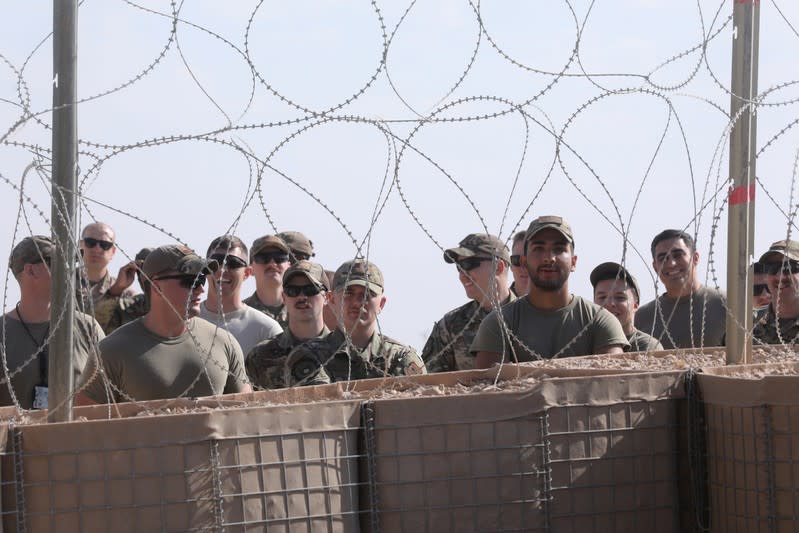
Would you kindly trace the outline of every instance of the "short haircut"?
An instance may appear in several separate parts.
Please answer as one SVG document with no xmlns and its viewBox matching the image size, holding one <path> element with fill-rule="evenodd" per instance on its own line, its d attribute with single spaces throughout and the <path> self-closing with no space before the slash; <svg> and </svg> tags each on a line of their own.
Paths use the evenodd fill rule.
<svg viewBox="0 0 799 533">
<path fill-rule="evenodd" d="M 753 262 L 753 273 L 756 274 L 766 274 L 765 266 L 764 264 L 759 262 L 755 262 L 754 264 Z"/>
<path fill-rule="evenodd" d="M 640 304 L 640 297 L 636 289 L 630 280 L 626 276 L 615 273 L 610 270 L 607 270 L 599 275 L 595 281 L 594 288 L 594 294 L 596 291 L 596 284 L 602 281 L 609 280 L 613 280 L 620 281 L 624 283 L 625 289 L 628 289 L 632 291 L 637 304 Z"/>
<path fill-rule="evenodd" d="M 651 244 L 651 253 L 654 260 L 656 254 L 655 251 L 657 245 L 661 242 L 666 240 L 677 239 L 677 238 L 681 239 L 693 254 L 696 250 L 694 238 L 687 233 L 681 230 L 673 229 L 666 229 L 655 236 Z"/>
<path fill-rule="evenodd" d="M 527 231 L 523 230 L 518 232 L 513 236 L 512 243 L 512 245 L 514 245 L 525 240 L 526 232 Z"/>
<path fill-rule="evenodd" d="M 206 256 L 210 255 L 215 249 L 224 249 L 228 251 L 237 248 L 241 249 L 245 258 L 248 256 L 248 247 L 240 238 L 234 235 L 224 235 L 214 239 L 209 246 L 207 251 Z"/>
</svg>

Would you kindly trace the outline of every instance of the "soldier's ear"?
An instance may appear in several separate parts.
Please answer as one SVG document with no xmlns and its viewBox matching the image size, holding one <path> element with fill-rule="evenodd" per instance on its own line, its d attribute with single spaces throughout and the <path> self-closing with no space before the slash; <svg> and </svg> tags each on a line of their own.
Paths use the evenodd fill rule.
<svg viewBox="0 0 799 533">
<path fill-rule="evenodd" d="M 380 299 L 380 302 L 377 310 L 377 314 L 379 314 L 381 312 L 385 305 L 387 300 L 385 295 L 382 295 Z"/>
</svg>

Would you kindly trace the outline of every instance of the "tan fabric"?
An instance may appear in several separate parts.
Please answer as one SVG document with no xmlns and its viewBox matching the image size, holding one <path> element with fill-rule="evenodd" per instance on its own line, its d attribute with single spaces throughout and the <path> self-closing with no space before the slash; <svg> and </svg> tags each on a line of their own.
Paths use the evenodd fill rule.
<svg viewBox="0 0 799 533">
<path fill-rule="evenodd" d="M 722 292 L 708 287 L 703 287 L 690 295 L 676 300 L 669 297 L 665 294 L 639 308 L 635 317 L 635 327 L 659 340 L 666 349 L 723 346 L 726 327 L 726 298 Z"/>
<path fill-rule="evenodd" d="M 169 338 L 157 336 L 145 327 L 140 319 L 119 328 L 100 343 L 100 351 L 106 378 L 117 388 L 111 391 L 111 399 L 107 396 L 104 381 L 99 374 L 89 383 L 85 391 L 88 396 L 98 403 L 147 400 L 173 398 L 181 396 L 208 396 L 241 391 L 247 382 L 244 370 L 243 357 L 240 346 L 229 333 L 202 319 L 194 318 L 188 321 L 188 331 L 179 337 Z M 93 358 L 86 367 L 85 378 L 90 379 L 97 363 Z"/>
<path fill-rule="evenodd" d="M 528 361 L 548 358 L 596 354 L 602 348 L 615 345 L 623 347 L 629 346 L 619 321 L 606 310 L 578 296 L 574 296 L 571 303 L 556 311 L 542 311 L 532 306 L 526 298 L 521 298 L 503 307 L 501 311 L 505 324 L 504 329 L 500 322 L 496 311 L 492 311 L 481 324 L 471 348 L 472 352 L 486 351 L 506 355 L 506 360 Z M 512 336 L 506 335 L 505 328 L 511 332 Z"/>
<path fill-rule="evenodd" d="M 5 342 L 0 347 L 8 371 L 13 375 L 11 382 L 20 407 L 30 410 L 33 406 L 34 386 L 41 385 L 39 356 L 30 358 L 39 350 L 49 334 L 49 322 L 31 324 L 25 323 L 36 341 L 34 343 L 19 320 L 6 315 L 0 322 L 0 338 Z M 99 325 L 91 316 L 76 311 L 75 320 L 73 362 L 74 384 L 78 383 L 91 350 L 96 349 L 97 343 L 105 336 Z M 7 375 L 3 370 L 0 388 L 0 405 L 14 405 L 8 386 Z"/>
</svg>

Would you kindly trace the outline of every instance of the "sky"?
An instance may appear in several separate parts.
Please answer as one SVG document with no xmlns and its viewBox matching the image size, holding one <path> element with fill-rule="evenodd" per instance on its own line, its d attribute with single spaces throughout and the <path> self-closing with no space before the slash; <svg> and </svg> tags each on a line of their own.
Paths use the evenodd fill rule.
<svg viewBox="0 0 799 533">
<path fill-rule="evenodd" d="M 259 236 L 285 230 L 301 230 L 314 242 L 317 260 L 330 270 L 359 254 L 369 257 L 384 273 L 388 302 L 379 322 L 383 333 L 421 349 L 434 322 L 467 300 L 454 267 L 443 262 L 442 253 L 470 233 L 489 232 L 507 240 L 538 215 L 562 215 L 573 225 L 578 262 L 568 284 L 575 294 L 591 297 L 588 274 L 599 262 L 624 260 L 641 285 L 643 302 L 662 290 L 652 270 L 648 243 L 663 228 L 679 228 L 697 236 L 702 282 L 726 289 L 727 208 L 732 21 L 732 1 L 660 2 L 649 0 L 530 0 L 483 3 L 449 0 L 419 2 L 311 1 L 274 2 L 193 0 L 185 3 L 84 0 L 79 9 L 78 69 L 81 211 L 77 227 L 97 219 L 115 228 L 119 248 L 111 269 L 116 271 L 142 247 L 181 242 L 203 252 L 214 237 L 233 232 L 249 243 Z M 7 258 L 14 243 L 30 233 L 51 233 L 48 152 L 51 142 L 52 10 L 50 1 L 0 0 L 0 255 Z M 761 1 L 759 75 L 757 194 L 754 223 L 756 252 L 795 231 L 798 103 L 799 6 L 794 1 Z M 10 309 L 19 298 L 16 283 L 7 270 L 3 280 L 3 308 Z M 255 288 L 251 279 L 243 290 L 248 296 Z"/>
</svg>

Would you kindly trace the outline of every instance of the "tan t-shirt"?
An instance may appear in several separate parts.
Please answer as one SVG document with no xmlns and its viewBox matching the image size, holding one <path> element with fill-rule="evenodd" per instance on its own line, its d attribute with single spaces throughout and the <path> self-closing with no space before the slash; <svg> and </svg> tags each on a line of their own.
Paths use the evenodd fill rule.
<svg viewBox="0 0 799 533">
<path fill-rule="evenodd" d="M 726 329 L 726 299 L 723 293 L 713 288 L 703 287 L 690 295 L 677 299 L 673 299 L 664 294 L 642 306 L 637 311 L 635 317 L 635 327 L 659 340 L 666 349 L 723 346 Z"/>
<path fill-rule="evenodd" d="M 619 320 L 606 310 L 578 296 L 573 296 L 572 301 L 565 307 L 552 311 L 541 310 L 532 306 L 526 298 L 518 299 L 500 309 L 507 329 L 512 335 L 505 334 L 496 311 L 492 311 L 481 323 L 471 348 L 472 352 L 483 351 L 509 355 L 505 361 L 523 361 L 595 354 L 602 348 L 617 345 L 623 348 L 629 345 Z"/>
<path fill-rule="evenodd" d="M 15 318 L 5 314 L 0 320 L 0 343 L 5 342 L 0 348 L 6 361 L 8 371 L 12 374 L 11 383 L 20 407 L 30 410 L 33 406 L 34 387 L 42 384 L 42 373 L 47 373 L 46 367 L 41 366 L 40 358 L 49 356 L 49 349 L 34 357 L 50 334 L 49 322 L 37 323 L 25 323 L 30 331 L 30 335 L 26 331 L 21 322 Z M 90 352 L 97 349 L 97 343 L 104 338 L 104 333 L 94 318 L 89 315 L 75 311 L 75 319 L 73 361 L 73 385 L 78 384 Z M 6 371 L 3 369 L 0 387 L 0 405 L 14 405 L 9 390 Z"/>
<path fill-rule="evenodd" d="M 181 396 L 195 397 L 216 395 L 241 391 L 248 382 L 245 375 L 242 351 L 236 340 L 226 331 L 202 319 L 193 318 L 188 321 L 188 331 L 177 337 L 171 338 L 158 336 L 146 328 L 140 318 L 116 330 L 99 344 L 105 375 L 112 385 L 111 390 L 113 402 L 175 398 Z M 91 399 L 99 403 L 110 403 L 102 377 L 98 374 L 86 387 L 85 392 Z M 93 358 L 87 365 L 83 378 L 88 379 L 93 375 L 96 362 Z"/>
</svg>

